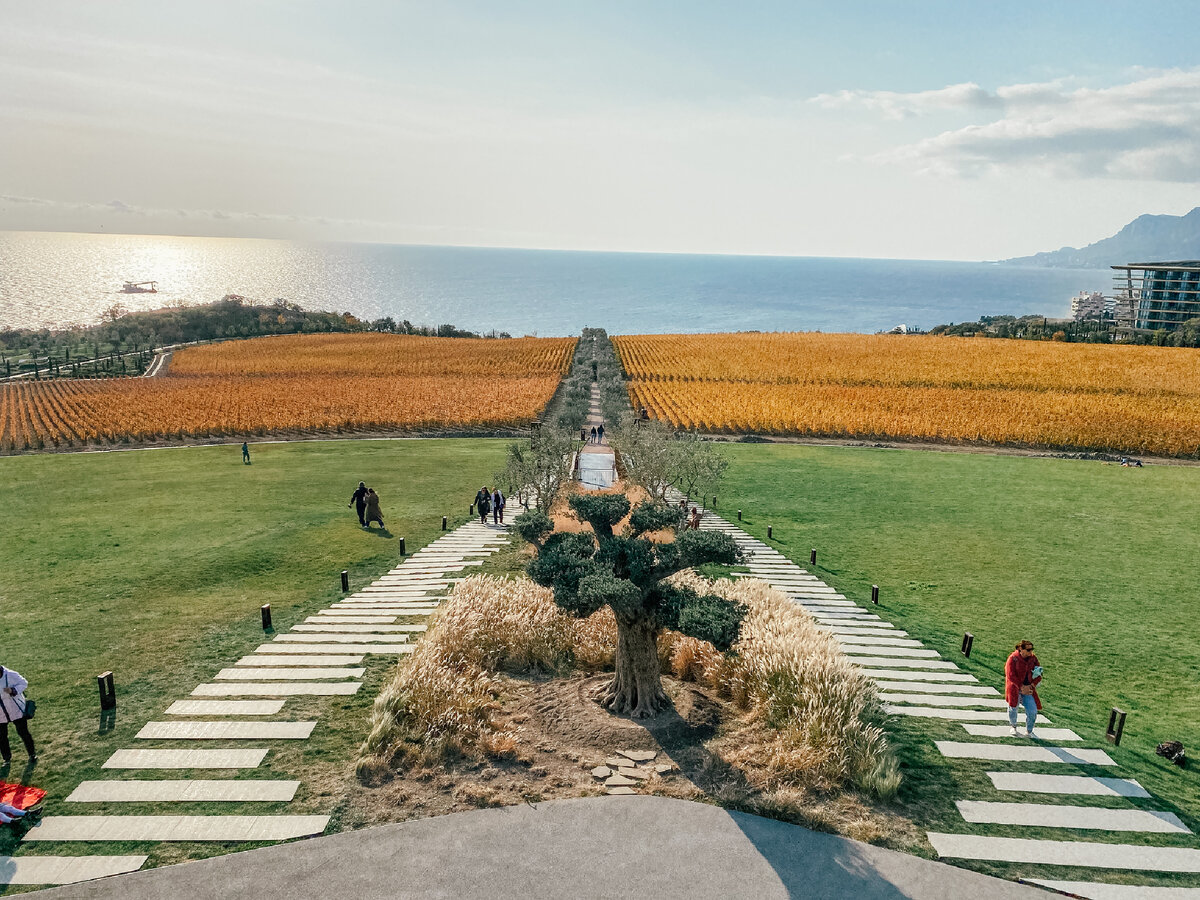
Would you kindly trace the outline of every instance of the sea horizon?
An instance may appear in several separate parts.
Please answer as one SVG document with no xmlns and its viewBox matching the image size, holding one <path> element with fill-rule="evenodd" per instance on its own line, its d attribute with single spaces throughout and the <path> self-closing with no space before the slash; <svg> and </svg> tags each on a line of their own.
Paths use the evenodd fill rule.
<svg viewBox="0 0 1200 900">
<path fill-rule="evenodd" d="M 1107 290 L 1112 282 L 1109 270 L 1048 268 L 989 261 L 573 249 L 191 236 L 0 230 L 0 328 L 54 328 L 93 324 L 114 302 L 136 310 L 212 302 L 233 293 L 261 303 L 283 298 L 307 308 L 348 312 L 367 320 L 389 316 L 421 325 L 451 324 L 474 331 L 571 335 L 592 324 L 620 334 L 751 330 L 876 332 L 902 324 L 919 329 L 996 314 L 1066 316 L 1071 295 L 1080 290 Z M 158 293 L 122 293 L 124 281 L 158 281 Z"/>
</svg>

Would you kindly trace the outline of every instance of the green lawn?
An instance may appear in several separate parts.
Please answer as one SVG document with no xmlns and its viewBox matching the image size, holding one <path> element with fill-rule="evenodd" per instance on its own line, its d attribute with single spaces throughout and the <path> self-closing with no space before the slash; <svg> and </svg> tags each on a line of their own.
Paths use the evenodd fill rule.
<svg viewBox="0 0 1200 900">
<path fill-rule="evenodd" d="M 133 736 L 147 721 L 163 719 L 164 708 L 264 641 L 258 607 L 271 602 L 276 630 L 284 630 L 340 596 L 339 571 L 349 568 L 352 589 L 370 581 L 398 562 L 398 539 L 404 536 L 410 553 L 436 537 L 445 514 L 453 527 L 464 522 L 474 493 L 502 465 L 506 441 L 480 439 L 344 441 L 252 445 L 252 465 L 243 466 L 238 446 L 0 458 L 0 624 L 6 637 L 0 661 L 28 678 L 40 709 L 32 727 L 42 760 L 32 773 L 24 773 L 24 751 L 13 732 L 14 764 L 6 780 L 27 780 L 51 791 L 47 814 L 199 812 L 335 812 L 343 781 L 350 776 L 372 699 L 386 677 L 387 657 L 367 657 L 367 685 L 353 698 L 291 698 L 277 719 L 320 718 L 310 741 L 275 742 L 264 766 L 243 776 L 304 779 L 295 803 L 287 804 L 153 804 L 67 805 L 60 801 L 83 779 L 102 777 L 187 777 L 167 772 L 102 773 L 99 767 L 118 747 L 171 747 L 169 742 L 136 741 Z M 346 503 L 360 479 L 378 490 L 389 533 L 364 532 Z M 229 849 L 204 845 L 145 846 L 106 844 L 103 852 L 152 852 L 151 865 Z M 115 673 L 119 702 L 114 726 L 104 731 L 99 715 L 96 674 L 109 669 Z M 45 845 L 23 847 L 22 852 L 96 852 L 95 848 Z M 16 849 L 10 829 L 0 829 L 0 856 Z"/>
<path fill-rule="evenodd" d="M 1126 777 L 1135 777 L 1157 798 L 1138 805 L 1177 812 L 1193 829 L 1200 829 L 1200 778 L 1155 756 L 1159 741 L 1178 738 L 1200 759 L 1200 585 L 1200 468 L 1161 466 L 1133 469 L 1087 461 L 861 448 L 829 448 L 782 445 L 729 445 L 731 467 L 718 500 L 720 512 L 733 521 L 740 506 L 746 530 L 763 539 L 773 525 L 776 547 L 807 569 L 810 548 L 819 550 L 815 573 L 853 599 L 869 601 L 871 584 L 879 584 L 882 616 L 962 665 L 986 684 L 1003 688 L 1003 664 L 1017 639 L 1032 639 L 1047 674 L 1041 692 L 1048 717 L 1085 737 L 1085 746 L 1103 746 L 1109 707 L 1116 705 L 1130 713 L 1121 747 L 1109 750 Z M 1076 798 L 995 793 L 984 775 L 987 763 L 943 760 L 931 740 L 974 740 L 957 723 L 901 718 L 893 721 L 907 776 L 900 800 L 907 813 L 931 830 L 986 832 L 979 826 L 965 827 L 952 802 L 960 798 L 1076 803 Z M 1078 831 L 1058 833 L 1072 839 L 1141 843 L 1138 835 Z M 1145 843 L 1196 847 L 1195 838 L 1152 836 Z M 958 649 L 965 630 L 975 635 L 972 657 L 963 661 Z M 1040 768 L 1040 772 L 1110 774 L 1060 765 Z M 996 827 L 991 834 L 1033 837 L 1029 829 Z M 1012 877 L 1018 867 L 979 867 Z"/>
</svg>

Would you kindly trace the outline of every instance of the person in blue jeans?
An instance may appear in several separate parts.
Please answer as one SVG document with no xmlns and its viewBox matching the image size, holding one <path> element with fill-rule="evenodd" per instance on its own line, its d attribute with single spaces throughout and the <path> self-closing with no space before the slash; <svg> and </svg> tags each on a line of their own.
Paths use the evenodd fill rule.
<svg viewBox="0 0 1200 900">
<path fill-rule="evenodd" d="M 1041 681 L 1042 670 L 1034 653 L 1034 646 L 1031 641 L 1023 640 L 1016 643 L 1013 653 L 1007 659 L 1005 668 L 1006 680 L 1006 700 L 1008 708 L 1008 715 L 1012 736 L 1020 736 L 1017 723 L 1019 709 L 1023 706 L 1025 710 L 1026 724 L 1026 738 L 1036 738 L 1034 729 L 1038 711 L 1042 708 L 1036 689 L 1037 684 Z"/>
</svg>

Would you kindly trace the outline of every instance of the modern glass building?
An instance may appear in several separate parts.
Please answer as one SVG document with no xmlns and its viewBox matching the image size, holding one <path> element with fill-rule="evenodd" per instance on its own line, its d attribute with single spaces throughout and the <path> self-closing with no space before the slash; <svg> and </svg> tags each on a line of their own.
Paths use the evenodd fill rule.
<svg viewBox="0 0 1200 900">
<path fill-rule="evenodd" d="M 1177 330 L 1188 319 L 1200 317 L 1200 261 L 1134 263 L 1113 266 L 1117 325 L 1140 329 Z"/>
</svg>

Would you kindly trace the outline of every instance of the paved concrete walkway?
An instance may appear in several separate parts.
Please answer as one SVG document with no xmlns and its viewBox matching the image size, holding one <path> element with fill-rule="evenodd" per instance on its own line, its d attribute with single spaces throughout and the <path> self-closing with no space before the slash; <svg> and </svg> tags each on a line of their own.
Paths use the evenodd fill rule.
<svg viewBox="0 0 1200 900">
<path fill-rule="evenodd" d="M 196 896 L 265 900 L 327 894 L 364 900 L 376 898 L 688 898 L 852 898 L 862 900 L 959 900 L 968 896 L 998 900 L 1047 897 L 1043 891 L 793 825 L 697 803 L 658 797 L 599 797 L 481 810 L 351 832 L 44 891 L 44 898 L 108 898 L 126 900 Z"/>
<path fill-rule="evenodd" d="M 593 444 L 590 440 L 590 428 L 604 428 L 604 421 L 600 406 L 599 386 L 593 383 L 586 429 L 589 440 L 579 453 L 577 460 L 577 477 L 581 484 L 592 489 L 601 489 L 613 486 L 617 479 L 614 453 L 610 446 L 599 441 Z"/>
</svg>

